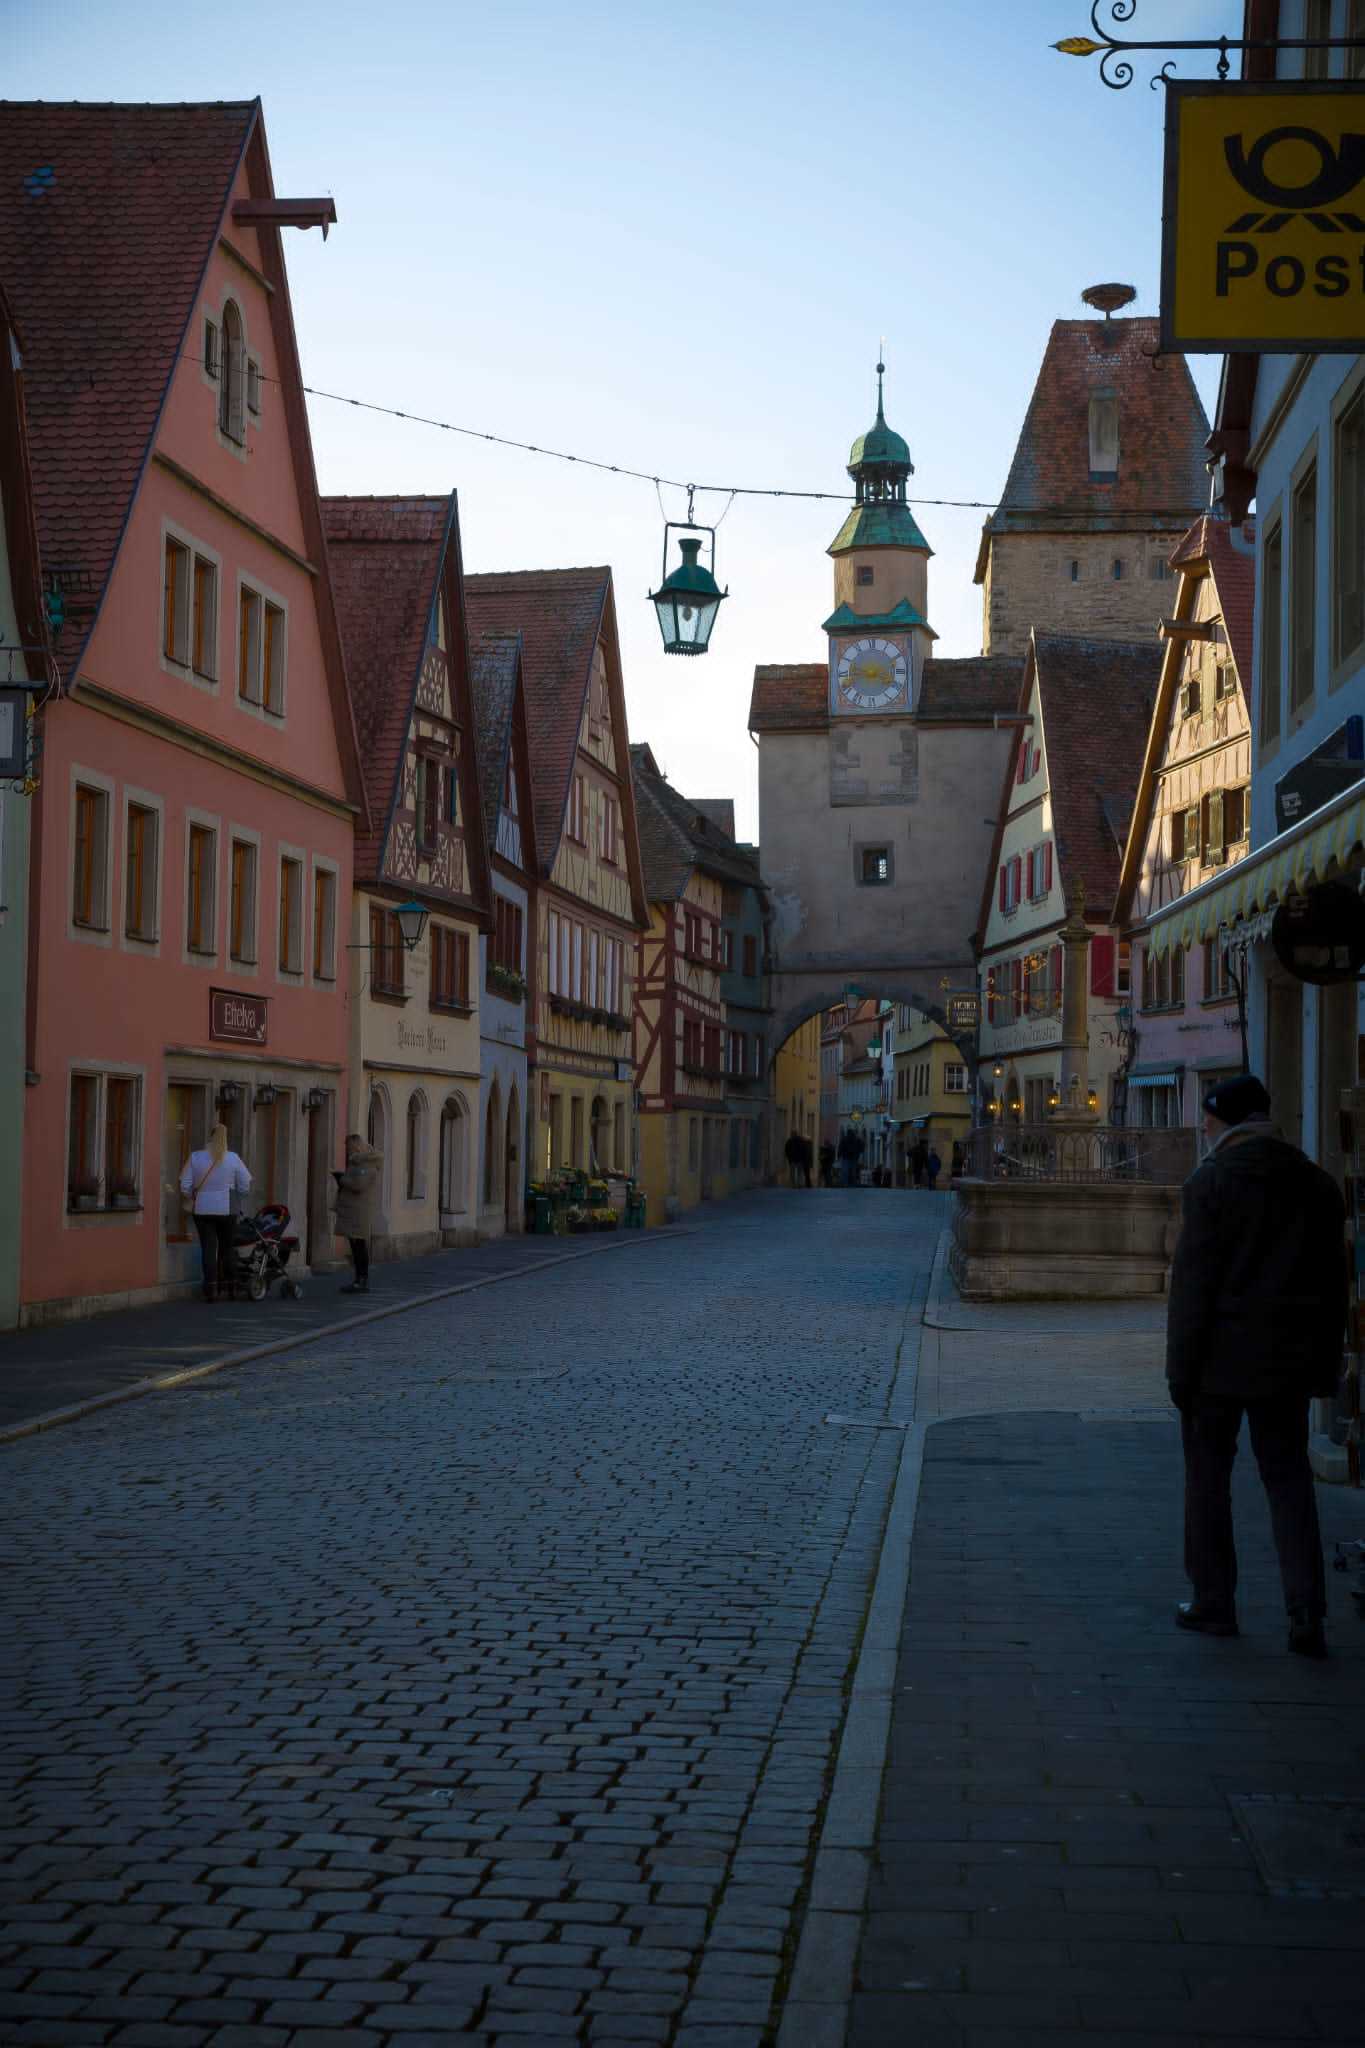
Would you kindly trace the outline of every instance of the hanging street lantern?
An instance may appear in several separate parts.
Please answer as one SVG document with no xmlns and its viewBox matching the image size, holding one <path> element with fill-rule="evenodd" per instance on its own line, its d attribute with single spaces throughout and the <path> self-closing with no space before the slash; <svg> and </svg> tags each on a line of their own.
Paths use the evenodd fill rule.
<svg viewBox="0 0 1365 2048">
<path fill-rule="evenodd" d="M 705 655 L 719 607 L 729 590 L 722 591 L 714 578 L 715 550 L 715 528 L 699 526 L 692 517 L 692 490 L 689 486 L 688 515 L 686 521 L 665 523 L 661 585 L 648 595 L 656 610 L 666 654 Z M 679 543 L 682 562 L 668 574 L 668 532 L 676 527 L 684 536 Z M 711 543 L 711 567 L 700 564 L 703 534 L 709 534 Z"/>
<path fill-rule="evenodd" d="M 427 907 L 414 900 L 409 900 L 398 907 L 395 914 L 403 945 L 408 952 L 412 952 L 421 940 L 427 924 L 429 913 Z"/>
</svg>

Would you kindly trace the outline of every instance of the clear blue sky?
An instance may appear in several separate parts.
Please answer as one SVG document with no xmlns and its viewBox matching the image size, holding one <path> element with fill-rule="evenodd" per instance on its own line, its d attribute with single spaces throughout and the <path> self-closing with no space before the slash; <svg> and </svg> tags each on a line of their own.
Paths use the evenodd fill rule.
<svg viewBox="0 0 1365 2048">
<path fill-rule="evenodd" d="M 1078 316 L 1084 286 L 1115 277 L 1137 285 L 1139 312 L 1157 310 L 1163 96 L 1146 88 L 1151 59 L 1122 94 L 1048 44 L 1089 27 L 1087 0 L 849 0 L 839 7 L 796 0 L 470 3 L 466 0 L 184 2 L 172 18 L 135 0 L 0 0 L 5 97 L 58 99 L 263 99 L 277 190 L 335 195 L 340 222 L 325 245 L 316 233 L 285 237 L 306 381 L 333 390 L 680 478 L 840 491 L 850 442 L 873 418 L 877 338 L 886 334 L 888 419 L 909 440 L 923 497 L 997 498 L 1052 319 Z M 649 740 L 671 780 L 694 796 L 735 795 L 743 834 L 757 829 L 755 759 L 745 722 L 755 662 L 821 659 L 839 506 L 737 499 L 720 533 L 719 576 L 732 590 L 704 661 L 665 658 L 645 593 L 659 577 L 661 525 L 654 489 L 314 400 L 311 420 L 324 492 L 459 491 L 466 566 L 476 570 L 609 562 L 615 573 L 632 737 Z M 924 507 L 917 516 L 933 548 L 929 612 L 944 655 L 979 651 L 981 607 L 971 575 L 982 513 Z M 1133 31 L 1146 36 L 1239 33 L 1238 0 L 1143 0 Z M 1193 364 L 1210 410 L 1219 366 L 1211 356 Z"/>
</svg>

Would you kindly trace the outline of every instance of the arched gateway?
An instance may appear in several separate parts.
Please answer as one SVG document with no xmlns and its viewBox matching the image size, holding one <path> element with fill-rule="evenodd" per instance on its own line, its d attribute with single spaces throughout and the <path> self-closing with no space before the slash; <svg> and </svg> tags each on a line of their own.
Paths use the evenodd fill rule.
<svg viewBox="0 0 1365 2048">
<path fill-rule="evenodd" d="M 980 921 L 980 895 L 1018 702 L 1021 662 L 1017 656 L 934 660 L 927 611 L 928 547 L 905 497 L 913 466 L 906 442 L 884 420 L 880 362 L 876 421 L 853 445 L 848 464 L 856 501 L 828 551 L 834 562 L 834 609 L 823 623 L 829 653 L 821 662 L 758 666 L 748 722 L 758 744 L 761 866 L 771 894 L 772 1043 L 776 1048 L 805 1017 L 842 999 L 850 983 L 862 994 L 910 1003 L 943 1025 L 972 1059 L 972 1037 L 952 1014 L 950 994 L 976 988 L 971 938 Z"/>
</svg>

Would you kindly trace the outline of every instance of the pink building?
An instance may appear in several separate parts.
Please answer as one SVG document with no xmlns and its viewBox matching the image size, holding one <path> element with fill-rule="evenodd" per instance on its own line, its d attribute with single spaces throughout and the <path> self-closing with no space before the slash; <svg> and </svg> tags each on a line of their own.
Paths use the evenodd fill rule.
<svg viewBox="0 0 1365 2048">
<path fill-rule="evenodd" d="M 1126 1122 L 1143 1126 L 1198 1125 L 1203 1095 L 1216 1081 L 1245 1067 L 1238 1024 L 1235 972 L 1217 935 L 1197 942 L 1191 929 L 1172 940 L 1168 926 L 1159 945 L 1147 939 L 1147 919 L 1244 857 L 1249 845 L 1250 728 L 1247 705 L 1251 666 L 1255 568 L 1254 539 L 1210 514 L 1193 525 L 1170 559 L 1178 577 L 1173 615 L 1162 623 L 1165 658 L 1120 877 L 1115 917 L 1132 947 L 1133 977 L 1131 1034 L 1126 1059 Z"/>
<path fill-rule="evenodd" d="M 0 132 L 0 261 L 24 332 L 42 571 L 54 619 L 61 694 L 44 712 L 40 791 L 34 800 L 23 1237 L 23 1318 L 33 1321 L 154 1295 L 197 1277 L 198 1258 L 176 1186 L 183 1158 L 220 1113 L 255 1176 L 255 1199 L 287 1202 L 309 1259 L 330 1261 L 329 1180 L 347 1115 L 346 937 L 354 823 L 366 806 L 331 594 L 281 244 L 281 228 L 326 225 L 332 202 L 275 198 L 259 104 L 6 107 Z"/>
</svg>

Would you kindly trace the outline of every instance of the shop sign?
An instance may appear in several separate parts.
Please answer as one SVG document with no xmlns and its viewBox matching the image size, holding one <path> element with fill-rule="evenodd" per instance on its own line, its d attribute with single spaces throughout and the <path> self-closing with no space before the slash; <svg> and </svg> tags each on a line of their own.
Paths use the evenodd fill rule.
<svg viewBox="0 0 1365 2048">
<path fill-rule="evenodd" d="M 1167 89 L 1160 349 L 1171 352 L 1355 352 L 1365 346 L 1365 84 L 1341 81 L 1250 83 L 1170 80 Z"/>
<path fill-rule="evenodd" d="M 1275 783 L 1276 833 L 1284 832 L 1365 777 L 1365 716 L 1353 715 Z"/>
<path fill-rule="evenodd" d="M 210 990 L 209 1039 L 263 1047 L 267 1042 L 268 997 L 215 988 Z"/>
<path fill-rule="evenodd" d="M 947 1002 L 947 1017 L 949 1032 L 969 1034 L 978 1028 L 980 1020 L 980 994 L 976 991 L 948 995 Z"/>
<path fill-rule="evenodd" d="M 1291 895 L 1278 907 L 1271 925 L 1271 943 L 1279 963 L 1296 979 L 1320 986 L 1356 979 L 1365 963 L 1365 904 L 1357 888 L 1334 881 L 1312 887 L 1305 895 Z"/>
</svg>

